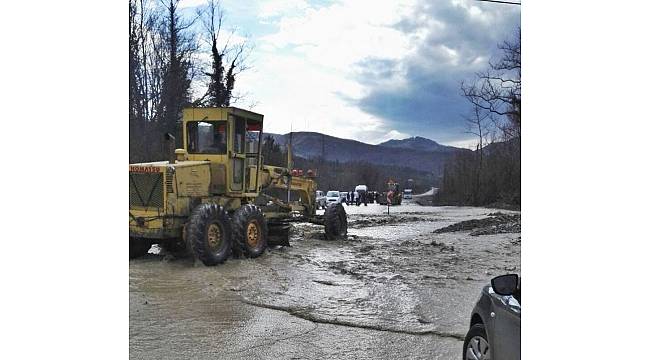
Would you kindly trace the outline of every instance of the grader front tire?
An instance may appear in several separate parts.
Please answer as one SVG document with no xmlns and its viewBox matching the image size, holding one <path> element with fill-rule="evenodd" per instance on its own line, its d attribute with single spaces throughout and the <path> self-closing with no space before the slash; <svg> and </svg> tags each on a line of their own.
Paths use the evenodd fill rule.
<svg viewBox="0 0 650 360">
<path fill-rule="evenodd" d="M 342 239 L 346 237 L 347 233 L 347 215 L 343 206 L 339 203 L 332 203 L 326 208 L 324 216 L 324 220 L 326 239 L 331 240 Z"/>
<path fill-rule="evenodd" d="M 187 239 L 196 258 L 202 261 L 205 266 L 214 266 L 223 263 L 228 258 L 231 253 L 232 241 L 232 232 L 230 220 L 225 210 L 219 205 L 206 203 L 198 206 L 194 209 L 188 223 L 187 230 Z"/>
<path fill-rule="evenodd" d="M 263 254 L 268 244 L 268 228 L 266 220 L 260 208 L 251 204 L 247 204 L 238 209 L 233 216 L 233 253 L 237 255 L 253 258 L 257 257 Z"/>
</svg>

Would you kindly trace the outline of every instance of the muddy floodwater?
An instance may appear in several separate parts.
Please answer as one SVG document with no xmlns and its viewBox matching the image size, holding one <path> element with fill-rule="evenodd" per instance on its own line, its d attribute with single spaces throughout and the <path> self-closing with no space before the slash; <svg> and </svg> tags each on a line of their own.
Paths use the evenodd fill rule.
<svg viewBox="0 0 650 360">
<path fill-rule="evenodd" d="M 469 326 L 469 315 L 482 287 L 495 275 L 520 271 L 520 231 L 518 226 L 485 223 L 486 227 L 477 231 L 472 220 L 517 217 L 518 212 L 468 207 L 428 207 L 410 204 L 392 207 L 388 216 L 385 206 L 373 204 L 366 207 L 346 206 L 349 222 L 348 239 L 336 241 L 325 241 L 322 227 L 306 223 L 294 223 L 290 240 L 292 246 L 270 249 L 258 259 L 229 259 L 223 266 L 207 267 L 190 259 L 177 259 L 160 254 L 156 246 L 144 257 L 130 261 L 130 358 L 137 359 L 374 359 L 380 358 L 456 359 L 461 357 L 462 340 Z"/>
</svg>

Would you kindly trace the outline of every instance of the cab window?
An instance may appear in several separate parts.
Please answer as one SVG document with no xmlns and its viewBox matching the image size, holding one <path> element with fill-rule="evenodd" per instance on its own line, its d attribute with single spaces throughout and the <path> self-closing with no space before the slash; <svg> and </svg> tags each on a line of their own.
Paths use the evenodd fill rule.
<svg viewBox="0 0 650 360">
<path fill-rule="evenodd" d="M 227 154 L 227 121 L 210 121 L 208 122 L 190 122 L 187 124 L 188 144 L 188 153 L 201 154 Z"/>
<path fill-rule="evenodd" d="M 246 128 L 246 154 L 257 154 L 259 149 L 261 137 L 261 127 L 260 123 L 248 120 Z"/>
</svg>

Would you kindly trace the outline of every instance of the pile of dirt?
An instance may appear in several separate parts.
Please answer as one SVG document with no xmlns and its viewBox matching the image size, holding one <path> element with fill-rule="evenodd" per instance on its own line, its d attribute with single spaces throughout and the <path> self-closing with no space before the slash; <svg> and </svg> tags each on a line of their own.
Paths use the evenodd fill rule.
<svg viewBox="0 0 650 360">
<path fill-rule="evenodd" d="M 348 226 L 352 228 L 358 228 L 374 226 L 393 224 L 398 224 L 411 222 L 427 221 L 431 219 L 415 216 L 398 216 L 381 216 L 365 217 L 348 221 Z"/>
<path fill-rule="evenodd" d="M 435 205 L 434 200 L 434 196 L 432 195 L 426 195 L 424 196 L 414 197 L 414 202 L 419 205 L 424 206 L 433 206 Z"/>
<path fill-rule="evenodd" d="M 520 214 L 506 214 L 500 212 L 490 213 L 487 218 L 479 219 L 474 219 L 460 222 L 437 230 L 433 233 L 442 233 L 475 230 L 469 234 L 473 236 L 488 235 L 503 233 L 516 233 L 521 232 L 521 218 Z"/>
</svg>

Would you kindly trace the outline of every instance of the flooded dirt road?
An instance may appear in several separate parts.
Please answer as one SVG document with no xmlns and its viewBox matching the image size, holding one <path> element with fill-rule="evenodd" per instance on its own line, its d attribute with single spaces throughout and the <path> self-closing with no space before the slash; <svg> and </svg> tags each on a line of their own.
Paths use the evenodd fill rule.
<svg viewBox="0 0 650 360">
<path fill-rule="evenodd" d="M 224 265 L 208 268 L 189 259 L 170 259 L 156 253 L 156 247 L 145 257 L 130 261 L 130 356 L 134 359 L 326 359 L 342 358 L 373 359 L 382 358 L 455 359 L 460 357 L 463 337 L 469 326 L 469 315 L 481 289 L 493 276 L 508 272 L 520 272 L 520 236 L 518 224 L 497 223 L 518 218 L 518 212 L 468 207 L 426 207 L 413 204 L 391 207 L 389 216 L 385 206 L 373 204 L 366 207 L 346 206 L 349 220 L 348 240 L 325 241 L 322 226 L 295 222 L 291 237 L 292 246 L 271 249 L 258 259 L 229 259 Z"/>
</svg>

